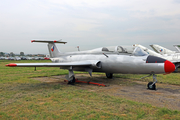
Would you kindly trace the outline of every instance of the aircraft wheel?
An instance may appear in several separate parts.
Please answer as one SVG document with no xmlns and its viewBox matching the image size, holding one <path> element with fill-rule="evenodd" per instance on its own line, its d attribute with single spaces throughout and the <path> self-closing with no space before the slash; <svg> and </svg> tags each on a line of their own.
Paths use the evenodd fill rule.
<svg viewBox="0 0 180 120">
<path fill-rule="evenodd" d="M 148 89 L 152 90 L 156 90 L 156 85 L 155 84 L 153 85 L 152 86 L 153 82 L 149 82 L 147 85 Z"/>
<path fill-rule="evenodd" d="M 111 73 L 106 73 L 106 77 L 110 79 L 114 78 L 113 77 L 113 74 Z"/>
<path fill-rule="evenodd" d="M 73 79 L 69 81 L 68 80 L 68 84 L 74 85 L 75 83 L 75 77 L 73 77 Z"/>
<path fill-rule="evenodd" d="M 178 67 L 177 67 L 173 73 L 178 73 Z"/>
</svg>

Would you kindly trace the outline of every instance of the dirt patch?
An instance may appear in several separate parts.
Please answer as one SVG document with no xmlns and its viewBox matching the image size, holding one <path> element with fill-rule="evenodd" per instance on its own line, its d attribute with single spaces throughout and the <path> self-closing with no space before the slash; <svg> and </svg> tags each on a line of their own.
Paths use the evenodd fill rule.
<svg viewBox="0 0 180 120">
<path fill-rule="evenodd" d="M 157 85 L 156 83 L 157 89 L 156 91 L 150 90 L 147 89 L 147 82 L 135 81 L 127 79 L 118 78 L 108 79 L 103 75 L 96 75 L 96 74 L 91 77 L 87 74 L 77 74 L 76 77 L 78 80 L 83 81 L 88 81 L 100 83 L 104 83 L 104 84 L 109 86 L 107 87 L 99 87 L 94 85 L 90 85 L 82 83 L 76 83 L 75 87 L 76 86 L 81 89 L 86 89 L 90 91 L 97 92 L 101 92 L 105 93 L 109 95 L 117 96 L 122 98 L 126 98 L 126 99 L 144 103 L 148 103 L 154 106 L 163 107 L 165 107 L 174 110 L 180 110 L 180 86 L 157 83 Z M 63 81 L 66 80 L 64 75 L 60 76 L 43 77 L 33 78 L 42 82 L 51 83 L 58 83 L 62 84 L 67 85 L 67 83 Z"/>
</svg>

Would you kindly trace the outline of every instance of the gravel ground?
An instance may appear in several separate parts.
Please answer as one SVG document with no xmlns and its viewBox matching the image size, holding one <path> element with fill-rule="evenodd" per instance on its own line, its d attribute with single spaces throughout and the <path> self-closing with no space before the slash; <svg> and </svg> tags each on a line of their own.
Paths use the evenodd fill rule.
<svg viewBox="0 0 180 120">
<path fill-rule="evenodd" d="M 76 86 L 80 89 L 84 89 L 96 92 L 103 92 L 109 95 L 117 96 L 122 98 L 126 98 L 126 99 L 139 102 L 151 104 L 151 105 L 159 107 L 163 107 L 168 108 L 174 110 L 180 110 L 180 86 L 166 84 L 156 83 L 157 90 L 148 90 L 146 86 L 147 86 L 147 82 L 135 81 L 128 79 L 117 78 L 109 79 L 106 78 L 105 75 L 98 75 L 96 74 L 91 77 L 90 78 L 88 74 L 77 74 L 76 77 L 78 80 L 95 82 L 99 83 L 103 83 L 108 86 L 106 87 L 99 87 L 95 85 L 90 85 L 83 83 L 76 83 L 75 86 Z M 42 82 L 53 83 L 58 83 L 63 85 L 67 85 L 67 83 L 65 81 L 64 83 L 65 77 L 63 74 L 62 76 L 43 77 L 33 78 Z"/>
</svg>

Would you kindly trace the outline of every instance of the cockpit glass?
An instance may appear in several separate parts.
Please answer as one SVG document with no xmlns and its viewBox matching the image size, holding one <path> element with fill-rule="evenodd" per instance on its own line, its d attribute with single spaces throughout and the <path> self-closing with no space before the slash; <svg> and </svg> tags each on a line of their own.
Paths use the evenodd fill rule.
<svg viewBox="0 0 180 120">
<path fill-rule="evenodd" d="M 122 47 L 118 46 L 117 48 L 117 52 L 120 53 L 122 53 L 124 51 Z"/>
<path fill-rule="evenodd" d="M 103 46 L 102 51 L 110 52 L 114 52 L 115 51 L 115 47 L 117 46 L 107 46 L 109 47 L 104 47 Z"/>
<path fill-rule="evenodd" d="M 125 45 L 121 46 L 123 49 L 125 53 L 127 53 L 132 54 L 134 50 L 134 47 L 132 46 L 123 46 Z"/>
<path fill-rule="evenodd" d="M 139 47 L 129 46 L 107 46 L 109 47 L 104 47 L 101 49 L 103 52 L 116 53 L 122 53 L 131 54 L 135 56 L 144 56 L 149 54 L 143 50 Z"/>
<path fill-rule="evenodd" d="M 136 47 L 133 52 L 133 55 L 136 56 L 145 56 L 149 54 L 143 50 L 139 47 Z"/>
</svg>

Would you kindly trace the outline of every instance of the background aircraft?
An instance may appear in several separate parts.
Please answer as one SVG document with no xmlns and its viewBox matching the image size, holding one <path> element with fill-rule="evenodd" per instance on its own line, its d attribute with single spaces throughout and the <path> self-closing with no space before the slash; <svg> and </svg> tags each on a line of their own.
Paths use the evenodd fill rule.
<svg viewBox="0 0 180 120">
<path fill-rule="evenodd" d="M 154 51 L 163 55 L 164 54 L 168 54 L 169 55 L 178 53 L 176 52 L 178 51 L 173 51 L 163 47 L 159 45 L 153 44 L 151 45 L 150 45 L 153 49 Z M 177 48 L 175 49 L 178 49 L 178 45 L 173 45 Z"/>
<path fill-rule="evenodd" d="M 8 64 L 5 66 L 14 67 L 60 67 L 61 69 L 65 69 L 69 70 L 69 74 L 65 77 L 69 82 L 67 83 L 72 84 L 76 83 L 75 82 L 75 76 L 73 71 L 85 71 L 89 73 L 91 77 L 92 76 L 92 72 L 102 72 L 106 73 L 107 78 L 111 78 L 113 77 L 113 73 L 122 73 L 126 74 L 130 73 L 135 74 L 148 74 L 153 75 L 153 82 L 149 82 L 147 86 L 149 87 L 147 88 L 153 90 L 157 89 L 155 84 L 157 81 L 155 73 L 156 74 L 168 74 L 174 71 L 176 69 L 175 68 L 174 64 L 169 61 L 162 58 L 157 57 L 149 55 L 140 48 L 131 46 L 131 47 L 116 46 L 104 47 L 86 51 L 66 52 L 60 52 L 57 47 L 55 43 L 61 43 L 65 44 L 67 42 L 57 41 L 46 41 L 32 40 L 32 42 L 35 42 L 48 43 L 48 48 L 50 56 L 52 63 L 14 63 Z"/>
<path fill-rule="evenodd" d="M 156 50 L 156 51 L 157 52 L 153 51 L 143 46 L 138 44 L 134 44 L 133 46 L 139 47 L 145 51 L 149 54 L 155 56 L 160 57 L 164 59 L 166 59 L 172 62 L 176 67 L 175 73 L 176 71 L 177 73 L 179 66 L 180 68 L 180 53 L 176 53 L 169 51 L 171 50 L 166 50 L 162 48 L 161 49 L 155 49 L 156 48 L 159 46 L 154 47 L 154 49 L 155 50 Z M 158 50 L 159 51 L 167 51 L 163 53 L 167 53 L 168 51 L 169 54 L 161 54 L 157 53 Z M 171 54 L 169 53 L 173 53 Z"/>
<path fill-rule="evenodd" d="M 173 45 L 173 46 L 178 50 L 176 51 L 180 53 L 180 45 Z"/>
</svg>

